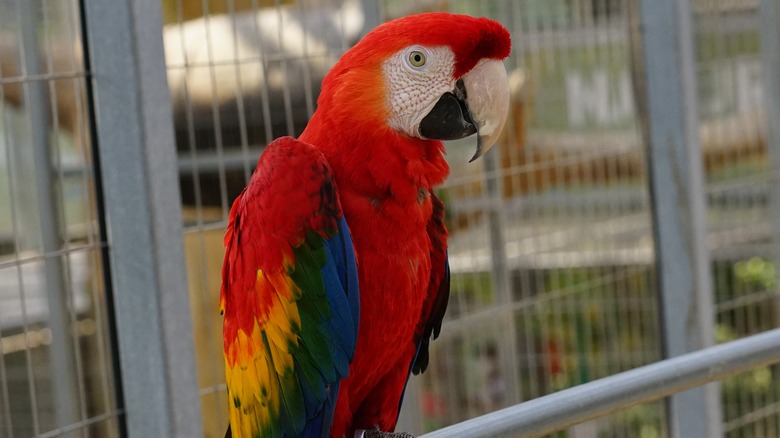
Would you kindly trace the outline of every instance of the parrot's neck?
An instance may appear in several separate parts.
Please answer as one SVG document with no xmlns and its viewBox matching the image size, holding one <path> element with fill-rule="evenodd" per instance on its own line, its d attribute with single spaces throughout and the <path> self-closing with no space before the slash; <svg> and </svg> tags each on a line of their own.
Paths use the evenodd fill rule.
<svg viewBox="0 0 780 438">
<path fill-rule="evenodd" d="M 361 195 L 380 200 L 391 198 L 401 203 L 418 202 L 420 198 L 442 183 L 449 173 L 449 167 L 443 156 L 444 150 L 441 141 L 415 139 L 399 134 L 387 127 L 368 129 L 357 126 L 341 126 L 321 120 L 316 114 L 300 139 L 319 148 L 330 164 L 340 190 L 347 189 Z"/>
</svg>

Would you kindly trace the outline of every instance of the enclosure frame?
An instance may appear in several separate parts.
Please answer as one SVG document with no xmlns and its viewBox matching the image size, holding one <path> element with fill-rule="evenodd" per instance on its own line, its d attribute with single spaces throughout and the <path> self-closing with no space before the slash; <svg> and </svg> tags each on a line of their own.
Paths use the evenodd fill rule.
<svg viewBox="0 0 780 438">
<path fill-rule="evenodd" d="M 107 287 L 113 300 L 122 394 L 120 402 L 129 436 L 202 436 L 201 413 L 194 356 L 192 328 L 183 246 L 182 218 L 170 101 L 164 59 L 160 3 L 152 0 L 122 0 L 114 2 L 82 1 L 81 5 L 86 33 L 84 37 L 95 137 L 91 148 L 99 157 L 99 183 L 105 221 L 111 277 Z"/>
<path fill-rule="evenodd" d="M 106 229 L 110 278 L 107 288 L 114 306 L 122 409 L 128 436 L 203 436 L 192 327 L 183 245 L 182 218 L 170 97 L 166 79 L 160 4 L 151 0 L 122 0 L 111 3 L 82 1 L 89 81 L 94 133 L 92 148 L 99 161 L 98 183 Z M 705 204 L 696 112 L 690 3 L 670 0 L 641 0 L 645 59 L 665 53 L 665 63 L 645 63 L 649 103 L 650 165 L 658 269 L 661 273 L 660 289 L 663 296 L 667 353 L 673 357 L 712 344 L 713 331 L 712 298 L 705 229 Z M 473 436 L 481 436 L 489 430 L 517 433 L 548 432 L 637 402 L 630 397 L 654 388 L 653 399 L 748 368 L 780 361 L 770 350 L 780 344 L 780 332 L 775 331 L 731 343 L 732 349 L 720 346 L 610 377 L 475 419 L 461 429 L 448 428 L 426 436 Z M 671 396 L 670 436 L 722 436 L 716 385 Z M 773 25 L 779 9 L 775 0 L 763 0 L 762 42 L 770 43 L 761 49 L 769 98 L 766 102 L 771 156 L 777 159 L 778 124 L 772 122 L 780 112 L 780 86 L 775 73 L 780 71 L 780 35 Z M 509 291 L 507 268 L 499 263 L 498 290 Z M 676 374 L 682 366 L 692 367 L 695 378 L 684 383 Z M 596 389 L 605 399 L 585 409 Z M 694 325 L 687 324 L 691 308 L 700 316 Z M 676 160 L 659 152 L 673 150 Z M 734 368 L 717 368 L 727 360 Z M 678 208 L 682 198 L 691 209 Z M 549 411 L 555 401 L 562 411 Z M 669 44 L 680 48 L 670 56 Z M 684 175 L 682 182 L 667 175 Z M 505 263 L 505 254 L 492 254 Z M 493 241 L 502 242 L 501 235 L 492 235 Z M 645 378 L 631 386 L 631 378 Z M 467 435 L 466 426 L 476 434 Z"/>
</svg>

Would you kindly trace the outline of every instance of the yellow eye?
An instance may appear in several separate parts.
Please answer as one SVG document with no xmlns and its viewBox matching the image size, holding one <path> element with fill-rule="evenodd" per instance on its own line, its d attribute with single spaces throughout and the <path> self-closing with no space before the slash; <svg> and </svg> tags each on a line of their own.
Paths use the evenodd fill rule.
<svg viewBox="0 0 780 438">
<path fill-rule="evenodd" d="M 424 66 L 426 62 L 426 57 L 424 53 L 420 51 L 416 50 L 409 53 L 409 63 L 414 67 L 418 68 Z"/>
</svg>

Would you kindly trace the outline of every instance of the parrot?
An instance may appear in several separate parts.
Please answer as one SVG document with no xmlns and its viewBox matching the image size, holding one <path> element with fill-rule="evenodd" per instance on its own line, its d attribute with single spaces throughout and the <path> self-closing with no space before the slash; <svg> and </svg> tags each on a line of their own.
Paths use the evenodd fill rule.
<svg viewBox="0 0 780 438">
<path fill-rule="evenodd" d="M 229 413 L 228 437 L 351 437 L 411 436 L 394 432 L 408 379 L 428 367 L 430 339 L 438 337 L 449 297 L 450 277 L 443 203 L 434 192 L 450 173 L 443 142 L 476 135 L 475 161 L 496 142 L 506 120 L 509 103 L 508 77 L 502 61 L 510 55 L 510 34 L 499 22 L 486 18 L 442 12 L 432 12 L 402 17 L 379 25 L 343 54 L 324 77 L 316 109 L 299 138 L 280 137 L 266 146 L 247 185 L 231 206 L 224 238 L 225 251 L 219 304 L 223 319 L 224 356 Z"/>
</svg>

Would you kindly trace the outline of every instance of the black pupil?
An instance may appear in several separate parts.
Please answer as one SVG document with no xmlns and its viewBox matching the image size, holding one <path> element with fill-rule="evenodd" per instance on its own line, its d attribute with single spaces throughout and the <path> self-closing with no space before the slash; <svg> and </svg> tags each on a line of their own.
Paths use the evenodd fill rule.
<svg viewBox="0 0 780 438">
<path fill-rule="evenodd" d="M 421 55 L 419 53 L 412 55 L 414 56 L 414 60 L 416 63 L 420 63 L 422 59 Z"/>
</svg>

